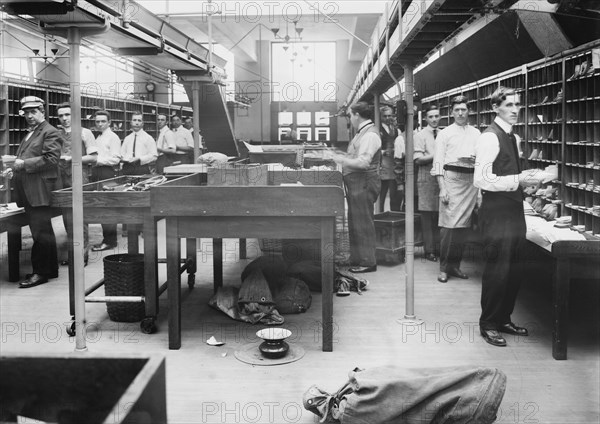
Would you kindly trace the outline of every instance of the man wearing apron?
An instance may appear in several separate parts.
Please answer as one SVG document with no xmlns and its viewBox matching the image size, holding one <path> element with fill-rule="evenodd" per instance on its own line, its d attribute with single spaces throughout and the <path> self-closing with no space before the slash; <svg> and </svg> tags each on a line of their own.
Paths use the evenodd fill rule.
<svg viewBox="0 0 600 424">
<path fill-rule="evenodd" d="M 351 122 L 357 133 L 348 145 L 347 155 L 335 155 L 333 159 L 342 166 L 348 209 L 351 272 L 358 273 L 377 271 L 375 245 L 376 241 L 374 219 L 374 205 L 380 192 L 381 182 L 379 175 L 379 167 L 381 155 L 381 140 L 378 129 L 373 125 L 371 107 L 365 102 L 358 102 L 350 108 L 350 116 Z"/>
<path fill-rule="evenodd" d="M 414 136 L 414 159 L 417 171 L 418 210 L 420 215 L 423 238 L 424 244 L 425 258 L 430 261 L 434 262 L 438 261 L 440 239 L 438 223 L 439 219 L 439 187 L 436 178 L 431 175 L 431 171 L 435 146 L 435 140 L 439 131 L 438 126 L 440 115 L 439 109 L 437 105 L 430 105 L 425 112 L 425 118 L 428 124 L 425 128 Z"/>
<path fill-rule="evenodd" d="M 519 260 L 518 249 L 526 239 L 526 224 L 524 215 L 522 186 L 529 186 L 543 182 L 543 177 L 539 170 L 521 171 L 518 147 L 519 138 L 512 133 L 513 126 L 517 121 L 521 105 L 519 96 L 514 89 L 499 87 L 491 96 L 492 108 L 497 115 L 492 123 L 480 137 L 477 145 L 474 184 L 482 190 L 482 203 L 479 214 L 484 246 L 485 267 L 482 278 L 480 332 L 485 341 L 495 346 L 506 346 L 506 341 L 499 332 L 522 336 L 528 336 L 527 328 L 519 327 L 512 322 L 511 318 L 520 284 L 522 272 L 519 268 Z"/>
<path fill-rule="evenodd" d="M 436 139 L 433 166 L 431 172 L 437 179 L 440 190 L 439 199 L 440 255 L 440 273 L 438 277 L 439 282 L 446 283 L 449 275 L 467 280 L 467 275 L 460 270 L 464 243 L 471 224 L 471 215 L 476 205 L 478 190 L 473 184 L 473 168 L 465 168 L 455 165 L 459 162 L 463 162 L 465 158 L 473 158 L 475 154 L 475 145 L 481 132 L 468 124 L 468 99 L 464 96 L 457 96 L 452 99 L 450 105 L 454 123 L 446 128 L 440 131 Z"/>
</svg>

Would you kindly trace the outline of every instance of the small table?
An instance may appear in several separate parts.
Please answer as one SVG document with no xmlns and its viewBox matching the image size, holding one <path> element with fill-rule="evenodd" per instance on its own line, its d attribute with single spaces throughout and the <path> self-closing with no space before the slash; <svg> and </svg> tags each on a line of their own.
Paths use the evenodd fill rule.
<svg viewBox="0 0 600 424">
<path fill-rule="evenodd" d="M 0 232 L 7 231 L 8 253 L 8 278 L 10 282 L 17 282 L 20 278 L 20 258 L 19 254 L 22 244 L 21 226 L 28 225 L 23 208 L 19 208 L 19 209 L 7 211 L 6 213 L 0 213 Z"/>
</svg>

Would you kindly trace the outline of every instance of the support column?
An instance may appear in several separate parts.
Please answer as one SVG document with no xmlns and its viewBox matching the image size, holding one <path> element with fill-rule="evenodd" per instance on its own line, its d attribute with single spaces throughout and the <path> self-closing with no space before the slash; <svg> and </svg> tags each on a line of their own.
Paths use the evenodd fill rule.
<svg viewBox="0 0 600 424">
<path fill-rule="evenodd" d="M 74 297 L 76 332 L 76 351 L 87 351 L 86 342 L 85 315 L 85 302 L 84 241 L 83 228 L 84 224 L 83 209 L 82 143 L 80 77 L 80 51 L 81 35 L 78 27 L 72 26 L 68 28 L 67 37 L 70 50 L 69 59 L 70 91 L 71 95 L 72 141 L 72 211 L 73 257 Z"/>
<path fill-rule="evenodd" d="M 199 82 L 197 81 L 192 81 L 193 106 L 193 125 L 194 131 L 193 135 L 194 141 L 194 158 L 193 163 L 196 163 L 200 154 L 200 128 L 199 115 L 200 111 Z"/>
<path fill-rule="evenodd" d="M 414 213 L 415 209 L 414 198 L 415 183 L 414 166 L 414 142 L 413 138 L 414 126 L 414 109 L 413 105 L 414 85 L 413 71 L 414 69 L 412 63 L 403 65 L 404 70 L 405 90 L 405 99 L 407 106 L 406 131 L 405 138 L 406 147 L 405 162 L 405 212 L 405 234 L 406 270 L 406 310 L 405 315 L 401 322 L 406 325 L 417 325 L 422 324 L 422 321 L 416 318 L 414 310 L 414 250 L 415 246 L 414 241 Z"/>
</svg>

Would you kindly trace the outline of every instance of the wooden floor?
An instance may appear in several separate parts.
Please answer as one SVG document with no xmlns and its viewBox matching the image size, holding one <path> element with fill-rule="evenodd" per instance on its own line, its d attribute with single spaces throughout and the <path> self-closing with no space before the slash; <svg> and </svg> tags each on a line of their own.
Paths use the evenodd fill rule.
<svg viewBox="0 0 600 424">
<path fill-rule="evenodd" d="M 472 277 L 468 280 L 451 279 L 446 285 L 436 282 L 437 264 L 415 259 L 415 313 L 424 323 L 420 326 L 403 326 L 398 322 L 405 314 L 405 265 L 381 265 L 376 273 L 368 274 L 370 289 L 361 296 L 355 293 L 345 298 L 334 297 L 335 340 L 333 353 L 322 353 L 320 336 L 321 296 L 314 292 L 312 308 L 303 315 L 287 315 L 284 326 L 294 332 L 291 341 L 305 348 L 305 357 L 291 364 L 269 367 L 253 366 L 237 361 L 234 351 L 247 343 L 256 341 L 255 331 L 262 327 L 237 323 L 206 305 L 212 291 L 211 244 L 205 239 L 199 244 L 197 283 L 192 291 L 182 282 L 182 349 L 177 351 L 167 350 L 167 294 L 160 298 L 159 332 L 152 335 L 141 334 L 138 324 L 115 323 L 109 320 L 104 304 L 86 304 L 89 354 L 124 352 L 156 353 L 166 356 L 168 414 L 170 423 L 315 423 L 314 416 L 302 408 L 302 394 L 312 383 L 327 391 L 335 391 L 345 382 L 348 372 L 354 368 L 393 364 L 409 367 L 429 367 L 463 365 L 481 365 L 499 368 L 508 375 L 508 384 L 497 423 L 598 423 L 600 419 L 600 358 L 599 281 L 581 281 L 572 285 L 570 341 L 567 361 L 555 361 L 551 355 L 551 304 L 550 281 L 542 276 L 523 285 L 513 320 L 530 328 L 529 338 L 507 337 L 509 347 L 500 348 L 487 345 L 478 334 L 481 267 L 475 250 L 467 250 L 463 270 Z M 24 290 L 7 281 L 6 238 L 4 233 L 1 237 L 0 283 L 1 352 L 5 354 L 21 352 L 73 352 L 75 343 L 63 330 L 68 320 L 67 267 L 61 267 L 59 278 L 46 285 Z M 241 270 L 247 262 L 237 259 L 235 240 L 226 240 L 225 284 L 238 285 Z M 101 256 L 91 256 L 86 272 L 88 284 L 102 276 Z M 227 344 L 221 347 L 209 347 L 205 342 L 211 335 Z M 59 240 L 65 242 L 61 220 L 54 220 Z M 93 225 L 91 242 L 99 242 L 99 227 Z M 252 243 L 249 254 L 255 256 L 259 251 Z M 119 249 L 126 250 L 126 239 L 121 239 Z M 167 270 L 161 265 L 160 272 L 163 280 Z M 164 258 L 164 238 L 160 244 Z"/>
</svg>

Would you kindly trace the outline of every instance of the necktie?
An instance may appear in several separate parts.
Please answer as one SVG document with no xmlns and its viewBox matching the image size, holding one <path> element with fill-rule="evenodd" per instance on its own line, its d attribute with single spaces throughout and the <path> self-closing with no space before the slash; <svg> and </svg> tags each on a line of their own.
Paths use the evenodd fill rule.
<svg viewBox="0 0 600 424">
<path fill-rule="evenodd" d="M 132 155 L 135 159 L 136 156 L 136 148 L 137 136 L 137 132 L 134 136 L 133 152 Z"/>
<path fill-rule="evenodd" d="M 434 140 L 437 136 L 437 129 L 433 129 L 433 132 Z"/>
</svg>

